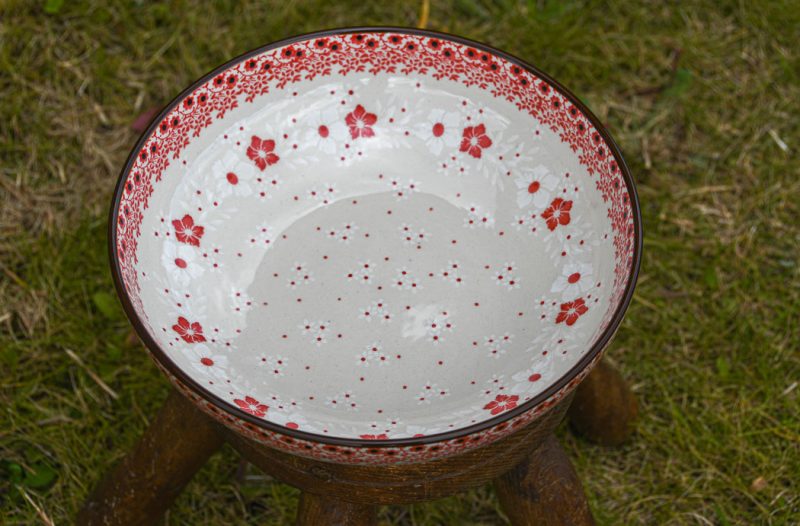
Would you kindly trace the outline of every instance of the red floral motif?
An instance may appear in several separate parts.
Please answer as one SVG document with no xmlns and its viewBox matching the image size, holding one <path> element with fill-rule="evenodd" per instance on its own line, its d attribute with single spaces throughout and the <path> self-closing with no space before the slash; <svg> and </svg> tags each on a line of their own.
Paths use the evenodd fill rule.
<svg viewBox="0 0 800 526">
<path fill-rule="evenodd" d="M 267 405 L 263 404 L 254 398 L 247 395 L 244 400 L 240 399 L 234 399 L 234 403 L 244 411 L 258 417 L 264 417 L 269 408 Z"/>
<path fill-rule="evenodd" d="M 567 225 L 570 221 L 570 212 L 573 202 L 571 201 L 567 201 L 561 198 L 555 198 L 547 209 L 542 214 L 542 216 L 545 220 L 550 231 L 553 231 L 559 225 Z"/>
<path fill-rule="evenodd" d="M 202 326 L 197 322 L 189 322 L 185 317 L 179 317 L 177 323 L 172 327 L 175 332 L 178 333 L 181 338 L 188 343 L 192 343 L 205 342 L 206 340 L 203 334 Z"/>
<path fill-rule="evenodd" d="M 483 149 L 490 147 L 492 143 L 491 139 L 486 134 L 486 130 L 484 124 L 480 124 L 476 126 L 466 127 L 463 132 L 463 136 L 460 146 L 460 152 L 466 152 L 470 155 L 476 158 L 481 158 Z"/>
<path fill-rule="evenodd" d="M 566 322 L 566 326 L 571 326 L 577 321 L 579 317 L 586 313 L 588 309 L 583 298 L 579 298 L 573 301 L 561 304 L 559 313 L 556 318 L 556 323 Z"/>
<path fill-rule="evenodd" d="M 173 220 L 172 224 L 175 230 L 176 238 L 180 242 L 196 246 L 200 246 L 200 240 L 204 233 L 204 227 L 199 225 L 195 225 L 192 217 L 188 214 L 179 220 Z"/>
<path fill-rule="evenodd" d="M 214 87 L 223 87 L 230 88 L 234 87 L 237 81 L 237 76 L 233 73 L 229 72 L 220 74 L 214 78 L 213 83 Z"/>
<path fill-rule="evenodd" d="M 251 139 L 251 143 L 247 150 L 247 155 L 256 165 L 262 171 L 268 166 L 276 163 L 280 160 L 279 156 L 274 153 L 275 141 L 270 139 L 262 139 L 254 135 Z"/>
<path fill-rule="evenodd" d="M 371 113 L 367 113 L 363 106 L 359 105 L 344 118 L 349 128 L 351 136 L 354 140 L 360 137 L 374 137 L 374 130 L 370 127 L 377 122 L 377 116 Z"/>
<path fill-rule="evenodd" d="M 249 72 L 255 71 L 258 67 L 258 63 L 255 59 L 251 58 L 245 62 L 245 70 Z"/>
<path fill-rule="evenodd" d="M 504 411 L 510 410 L 517 406 L 517 402 L 520 398 L 516 395 L 505 395 L 501 394 L 496 396 L 496 398 L 488 403 L 482 408 L 485 410 L 489 410 L 492 415 L 497 415 Z"/>
<path fill-rule="evenodd" d="M 388 439 L 388 435 L 384 433 L 382 434 L 364 434 L 360 435 L 361 440 L 362 439 L 369 440 L 377 440 Z"/>
</svg>

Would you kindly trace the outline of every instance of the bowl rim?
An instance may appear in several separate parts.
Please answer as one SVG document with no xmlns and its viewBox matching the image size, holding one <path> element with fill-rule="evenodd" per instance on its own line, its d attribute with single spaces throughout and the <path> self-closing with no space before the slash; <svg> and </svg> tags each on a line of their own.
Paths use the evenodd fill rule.
<svg viewBox="0 0 800 526">
<path fill-rule="evenodd" d="M 617 331 L 631 301 L 640 270 L 643 245 L 642 220 L 638 196 L 632 176 L 618 146 L 604 125 L 579 98 L 557 81 L 533 65 L 513 55 L 483 43 L 444 32 L 398 26 L 354 26 L 328 29 L 300 34 L 272 42 L 244 53 L 216 67 L 195 81 L 176 96 L 153 118 L 132 149 L 119 176 L 114 193 L 109 216 L 108 239 L 109 261 L 114 284 L 126 315 L 154 359 L 181 383 L 221 410 L 265 430 L 301 440 L 336 446 L 382 448 L 426 445 L 466 437 L 492 428 L 531 410 L 562 389 L 590 364 L 606 348 Z M 543 391 L 517 407 L 480 422 L 448 431 L 424 436 L 390 439 L 367 439 L 331 436 L 292 429 L 247 413 L 209 391 L 171 360 L 150 335 L 135 310 L 124 285 L 117 250 L 117 219 L 125 182 L 139 152 L 158 125 L 183 99 L 215 76 L 252 56 L 295 43 L 322 37 L 345 35 L 354 33 L 394 33 L 437 38 L 485 51 L 520 67 L 542 79 L 566 98 L 586 116 L 607 144 L 619 167 L 629 195 L 634 229 L 633 257 L 624 294 L 605 330 L 583 358 Z"/>
</svg>

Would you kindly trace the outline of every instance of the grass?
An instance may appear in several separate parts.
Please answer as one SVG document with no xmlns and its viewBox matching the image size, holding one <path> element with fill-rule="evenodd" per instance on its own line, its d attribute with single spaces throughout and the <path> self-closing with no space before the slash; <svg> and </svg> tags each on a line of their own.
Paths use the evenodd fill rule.
<svg viewBox="0 0 800 526">
<path fill-rule="evenodd" d="M 635 299 L 609 354 L 632 382 L 642 404 L 642 418 L 635 438 L 627 447 L 605 450 L 562 432 L 600 524 L 785 525 L 800 523 L 800 281 L 800 55 L 800 13 L 795 2 L 666 2 L 621 3 L 455 0 L 431 2 L 427 26 L 486 41 L 531 61 L 573 89 L 610 126 L 637 178 L 646 231 L 644 265 Z M 92 485 L 129 449 L 167 393 L 167 383 L 143 350 L 128 341 L 129 326 L 114 296 L 106 259 L 105 215 L 117 173 L 137 136 L 130 123 L 146 109 L 163 104 L 191 81 L 228 58 L 273 40 L 318 28 L 363 24 L 417 25 L 421 9 L 420 2 L 197 2 L 155 3 L 46 0 L 41 2 L 5 2 L 0 9 L 0 464 L 0 524 L 69 523 Z M 167 524 L 291 524 L 298 492 L 240 467 L 236 454 L 226 449 L 198 474 L 170 512 Z M 385 525 L 504 524 L 491 489 L 487 488 L 429 504 L 381 510 Z"/>
</svg>

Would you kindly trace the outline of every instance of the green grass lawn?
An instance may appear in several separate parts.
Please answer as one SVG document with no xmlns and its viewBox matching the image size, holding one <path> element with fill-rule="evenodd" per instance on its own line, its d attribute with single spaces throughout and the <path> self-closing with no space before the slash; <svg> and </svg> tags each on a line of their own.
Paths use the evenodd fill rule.
<svg viewBox="0 0 800 526">
<path fill-rule="evenodd" d="M 576 464 L 599 524 L 800 525 L 800 97 L 800 5 L 796 2 L 693 2 L 601 3 L 529 1 L 433 0 L 427 26 L 484 41 L 530 61 L 571 88 L 606 122 L 622 149 L 638 183 L 644 219 L 644 262 L 635 299 L 608 355 L 630 379 L 642 404 L 639 430 L 628 446 L 611 450 L 594 446 L 562 430 L 563 443 Z M 147 1 L 4 2 L 0 8 L 0 489 L 0 524 L 68 524 L 97 479 L 130 448 L 168 392 L 167 383 L 142 348 L 130 342 L 128 322 L 115 298 L 106 257 L 106 213 L 118 172 L 137 137 L 130 124 L 147 109 L 164 104 L 193 80 L 233 56 L 277 39 L 321 28 L 365 24 L 418 25 L 422 2 L 325 1 L 211 2 L 179 1 L 169 6 Z M 224 450 L 197 475 L 169 513 L 168 524 L 291 524 L 298 493 L 242 466 L 233 450 Z M 504 524 L 491 488 L 486 488 L 441 501 L 380 512 L 384 524 L 423 525 Z"/>
</svg>

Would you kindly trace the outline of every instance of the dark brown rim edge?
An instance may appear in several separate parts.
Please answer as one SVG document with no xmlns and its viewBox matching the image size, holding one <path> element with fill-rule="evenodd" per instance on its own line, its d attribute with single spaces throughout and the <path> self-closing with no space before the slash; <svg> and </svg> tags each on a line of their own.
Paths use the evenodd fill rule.
<svg viewBox="0 0 800 526">
<path fill-rule="evenodd" d="M 546 400 L 565 386 L 592 362 L 595 357 L 603 351 L 615 334 L 631 301 L 640 269 L 643 244 L 642 221 L 638 196 L 631 174 L 614 139 L 595 115 L 570 91 L 548 75 L 520 58 L 485 44 L 447 33 L 420 29 L 389 26 L 362 26 L 330 29 L 302 34 L 277 41 L 247 52 L 217 67 L 196 81 L 169 102 L 151 122 L 143 133 L 130 153 L 116 185 L 109 220 L 109 258 L 114 284 L 126 315 L 154 358 L 182 383 L 222 410 L 250 423 L 273 432 L 302 440 L 332 445 L 355 447 L 405 447 L 435 443 L 463 437 L 488 429 L 530 410 Z M 634 227 L 634 255 L 624 295 L 605 331 L 581 360 L 547 389 L 515 408 L 487 420 L 454 430 L 423 437 L 376 440 L 333 437 L 292 429 L 255 417 L 211 393 L 189 376 L 173 362 L 151 337 L 136 313 L 125 289 L 117 259 L 117 243 L 116 228 L 118 209 L 126 180 L 138 153 L 159 123 L 184 98 L 219 73 L 252 56 L 294 43 L 318 38 L 353 33 L 396 33 L 439 38 L 480 49 L 526 69 L 555 88 L 583 113 L 595 127 L 610 149 L 620 169 L 631 199 Z"/>
</svg>

